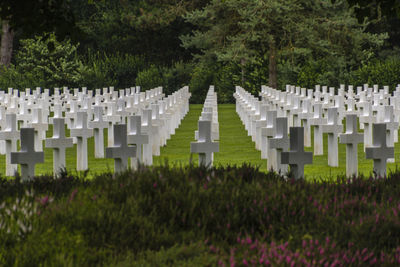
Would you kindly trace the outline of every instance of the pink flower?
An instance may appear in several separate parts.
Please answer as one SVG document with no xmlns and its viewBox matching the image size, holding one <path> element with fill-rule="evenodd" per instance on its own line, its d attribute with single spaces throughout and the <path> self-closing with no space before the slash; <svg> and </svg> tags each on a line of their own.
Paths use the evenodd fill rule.
<svg viewBox="0 0 400 267">
<path fill-rule="evenodd" d="M 77 189 L 74 189 L 71 194 L 70 199 L 69 197 L 69 202 L 72 202 L 74 199 L 78 191 Z"/>
<path fill-rule="evenodd" d="M 248 263 L 246 259 L 243 259 L 243 265 L 248 266 Z"/>
<path fill-rule="evenodd" d="M 40 204 L 44 206 L 44 205 L 48 204 L 49 198 L 49 196 L 47 196 L 43 197 L 40 201 Z"/>
<path fill-rule="evenodd" d="M 157 182 L 154 182 L 153 184 L 153 188 L 157 188 Z"/>
</svg>

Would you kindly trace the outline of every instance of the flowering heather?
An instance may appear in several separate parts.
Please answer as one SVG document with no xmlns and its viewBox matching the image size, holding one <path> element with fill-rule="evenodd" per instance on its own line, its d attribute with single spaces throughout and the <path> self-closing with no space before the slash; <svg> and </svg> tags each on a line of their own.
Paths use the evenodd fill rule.
<svg viewBox="0 0 400 267">
<path fill-rule="evenodd" d="M 383 179 L 361 177 L 350 179 L 339 178 L 333 182 L 304 181 L 286 180 L 274 173 L 262 173 L 250 166 L 215 168 L 210 169 L 190 167 L 172 168 L 162 166 L 141 168 L 136 172 L 128 172 L 117 175 L 107 173 L 100 175 L 89 181 L 69 176 L 56 180 L 46 177 L 39 177 L 25 184 L 15 180 L 3 180 L 0 184 L 1 219 L 0 224 L 0 244 L 7 244 L 0 254 L 0 265 L 56 265 L 61 262 L 68 262 L 72 265 L 171 265 L 175 266 L 190 265 L 251 266 L 259 265 L 290 266 L 391 266 L 400 264 L 400 173 L 396 172 Z M 31 187 L 36 195 L 28 196 L 35 208 L 35 215 L 24 217 L 20 211 L 32 214 L 27 205 L 18 202 Z"/>
</svg>

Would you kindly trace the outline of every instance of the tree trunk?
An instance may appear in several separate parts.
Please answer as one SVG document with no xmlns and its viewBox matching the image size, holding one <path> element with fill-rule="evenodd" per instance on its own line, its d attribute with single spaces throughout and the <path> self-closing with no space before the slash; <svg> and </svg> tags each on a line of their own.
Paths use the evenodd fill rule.
<svg viewBox="0 0 400 267">
<path fill-rule="evenodd" d="M 270 46 L 269 57 L 269 86 L 276 89 L 277 87 L 277 73 L 276 52 L 276 48 L 274 43 L 273 42 Z"/>
<path fill-rule="evenodd" d="M 9 66 L 11 62 L 12 53 L 13 47 L 14 31 L 10 28 L 9 21 L 7 20 L 3 20 L 2 23 L 1 47 L 1 49 L 0 54 L 1 52 L 0 64 L 4 66 Z"/>
</svg>

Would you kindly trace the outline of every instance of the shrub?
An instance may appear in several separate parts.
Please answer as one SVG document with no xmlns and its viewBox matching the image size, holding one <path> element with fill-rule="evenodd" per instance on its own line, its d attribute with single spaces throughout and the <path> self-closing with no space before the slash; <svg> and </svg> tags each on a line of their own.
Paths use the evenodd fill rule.
<svg viewBox="0 0 400 267">
<path fill-rule="evenodd" d="M 42 36 L 37 36 L 33 39 L 27 39 L 21 40 L 21 47 L 16 54 L 16 65 L 15 69 L 23 78 L 33 86 L 38 86 L 52 88 L 66 86 L 81 86 L 82 78 L 81 72 L 83 68 L 82 62 L 79 60 L 76 51 L 78 46 L 73 44 L 67 39 L 62 42 L 58 41 L 54 33 L 50 33 Z M 11 79 L 11 84 L 8 86 L 13 86 Z"/>
<path fill-rule="evenodd" d="M 394 91 L 398 84 L 400 84 L 400 58 L 391 58 L 384 61 L 380 61 L 376 60 L 369 63 L 363 66 L 357 70 L 352 73 L 351 82 L 355 87 L 356 85 L 360 86 L 366 83 L 371 84 L 369 85 L 378 84 L 381 86 L 388 85 L 390 88 L 390 92 Z"/>
<path fill-rule="evenodd" d="M 101 88 L 105 86 L 111 85 L 117 88 L 127 88 L 135 86 L 135 82 L 139 72 L 145 69 L 147 65 L 143 56 L 117 53 L 115 54 L 95 53 L 91 51 L 88 51 L 88 55 L 85 61 L 88 68 L 87 72 L 84 73 L 84 83 L 89 88 Z"/>
<path fill-rule="evenodd" d="M 138 73 L 136 80 L 136 85 L 141 86 L 142 90 L 147 90 L 152 89 L 159 86 L 163 86 L 164 81 L 163 79 L 162 70 L 155 66 L 156 65 L 151 65 L 150 67 Z"/>
<path fill-rule="evenodd" d="M 49 177 L 36 178 L 32 183 L 22 183 L 18 180 L 2 180 L 0 184 L 1 196 L 5 208 L 1 214 L 2 223 L 0 229 L 0 243 L 4 245 L 0 251 L 0 263 L 7 266 L 20 265 L 38 265 L 43 262 L 49 265 L 65 262 L 75 265 L 126 265 L 130 262 L 177 265 L 230 263 L 261 264 L 260 260 L 267 260 L 274 264 L 303 264 L 315 262 L 334 264 L 337 257 L 342 265 L 354 261 L 360 265 L 392 265 L 400 263 L 400 173 L 391 173 L 388 178 L 380 179 L 360 177 L 349 180 L 342 178 L 328 182 L 286 180 L 274 173 L 262 173 L 249 165 L 210 168 L 188 166 L 179 168 L 140 166 L 136 172 L 129 171 L 116 175 L 109 173 L 102 174 L 89 181 L 65 177 L 60 180 L 53 180 Z M 20 235 L 21 210 L 31 208 L 37 211 L 34 216 L 27 216 L 28 222 L 22 225 L 32 225 L 31 230 Z M 33 187 L 35 194 L 27 197 L 24 192 Z"/>
<path fill-rule="evenodd" d="M 185 86 L 189 85 L 191 79 L 191 75 L 193 71 L 194 66 L 190 63 L 185 63 L 181 61 L 180 62 L 176 62 L 171 68 L 166 68 L 162 70 L 164 82 L 164 92 L 167 96 L 168 95 Z"/>
</svg>

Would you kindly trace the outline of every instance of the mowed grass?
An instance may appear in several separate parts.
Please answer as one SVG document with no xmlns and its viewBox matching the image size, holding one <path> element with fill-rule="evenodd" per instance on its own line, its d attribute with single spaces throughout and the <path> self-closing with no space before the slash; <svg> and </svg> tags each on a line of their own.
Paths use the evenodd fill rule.
<svg viewBox="0 0 400 267">
<path fill-rule="evenodd" d="M 255 144 L 251 141 L 251 137 L 247 135 L 244 126 L 236 113 L 234 104 L 218 104 L 220 135 L 220 152 L 214 155 L 214 166 L 241 165 L 244 163 L 248 163 L 254 166 L 258 166 L 260 170 L 266 172 L 267 161 L 261 158 L 261 153 L 255 149 Z M 199 104 L 191 104 L 189 112 L 182 121 L 180 126 L 168 141 L 166 146 L 162 147 L 160 156 L 154 156 L 154 165 L 159 165 L 167 163 L 171 166 L 189 165 L 191 160 L 196 166 L 198 161 L 198 154 L 190 154 L 190 142 L 194 141 L 194 131 L 197 130 L 199 117 L 203 106 Z M 324 134 L 324 156 L 313 156 L 313 164 L 305 166 L 305 176 L 309 179 L 321 179 L 326 180 L 335 179 L 339 175 L 345 175 L 346 167 L 346 153 L 345 145 L 339 144 L 339 167 L 331 167 L 327 165 L 328 159 L 327 134 Z M 89 177 L 107 171 L 113 171 L 115 162 L 111 159 L 98 159 L 94 157 L 94 138 L 88 139 L 88 156 L 89 170 L 86 175 Z M 365 158 L 363 144 L 359 144 L 358 149 L 359 172 L 367 176 L 371 174 L 373 169 L 373 161 Z M 53 150 L 45 147 L 45 162 L 41 164 L 36 164 L 36 175 L 52 173 L 53 168 Z M 73 148 L 68 148 L 66 152 L 66 167 L 69 172 L 76 174 L 76 143 Z M 400 144 L 395 144 L 395 163 L 388 163 L 388 170 L 396 170 L 400 156 Z M 5 156 L 0 154 L 0 174 L 5 176 Z M 48 138 L 52 136 L 52 127 L 50 124 L 47 133 Z M 104 134 L 105 146 L 107 148 L 107 129 Z M 313 146 L 305 150 L 308 151 L 313 151 Z M 66 135 L 69 136 L 68 129 Z"/>
</svg>

